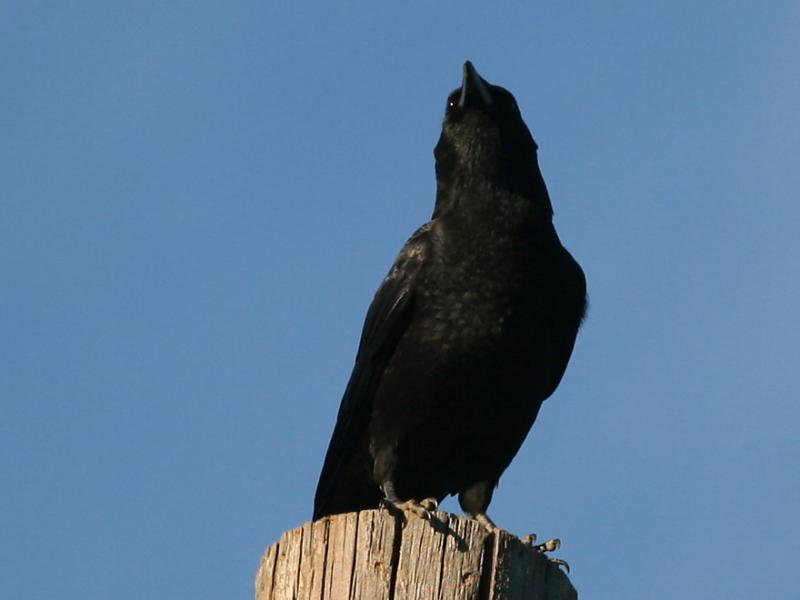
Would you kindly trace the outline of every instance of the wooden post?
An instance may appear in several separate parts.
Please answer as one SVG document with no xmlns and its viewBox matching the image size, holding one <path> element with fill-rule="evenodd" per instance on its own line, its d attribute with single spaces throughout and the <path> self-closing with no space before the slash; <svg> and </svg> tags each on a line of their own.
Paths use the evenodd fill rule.
<svg viewBox="0 0 800 600">
<path fill-rule="evenodd" d="M 410 515 L 404 521 L 385 510 L 369 510 L 323 518 L 285 533 L 264 553 L 256 578 L 256 600 L 577 600 L 577 593 L 564 573 L 555 563 L 508 532 L 488 534 L 482 526 L 473 520 L 441 512 L 436 514 L 444 523 L 437 525 Z"/>
</svg>

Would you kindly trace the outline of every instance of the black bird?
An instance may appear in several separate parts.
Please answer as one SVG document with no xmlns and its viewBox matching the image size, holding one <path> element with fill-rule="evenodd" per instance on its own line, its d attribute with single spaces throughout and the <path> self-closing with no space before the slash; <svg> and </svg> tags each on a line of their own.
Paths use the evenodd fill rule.
<svg viewBox="0 0 800 600">
<path fill-rule="evenodd" d="M 377 507 L 382 502 L 426 516 L 447 495 L 457 494 L 463 510 L 492 531 L 495 526 L 485 513 L 500 477 L 518 451 L 532 425 L 543 401 L 553 393 L 564 374 L 586 306 L 586 285 L 582 269 L 562 245 L 553 226 L 551 202 L 538 165 L 536 145 L 509 90 L 485 82 L 470 62 L 464 64 L 462 85 L 449 95 L 440 139 L 435 148 L 437 191 L 433 217 L 410 237 L 377 292 L 367 314 L 354 367 L 340 407 L 315 496 L 314 519 L 333 514 Z"/>
</svg>

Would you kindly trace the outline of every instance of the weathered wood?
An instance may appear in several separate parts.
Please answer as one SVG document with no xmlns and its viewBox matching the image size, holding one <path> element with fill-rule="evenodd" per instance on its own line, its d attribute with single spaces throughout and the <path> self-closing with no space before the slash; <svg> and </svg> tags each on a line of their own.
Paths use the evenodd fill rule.
<svg viewBox="0 0 800 600">
<path fill-rule="evenodd" d="M 263 555 L 256 578 L 256 600 L 577 600 L 577 593 L 566 576 L 556 564 L 508 532 L 489 534 L 474 520 L 438 512 L 439 525 L 409 515 L 405 521 L 385 511 L 372 510 L 327 517 L 285 533 Z"/>
</svg>

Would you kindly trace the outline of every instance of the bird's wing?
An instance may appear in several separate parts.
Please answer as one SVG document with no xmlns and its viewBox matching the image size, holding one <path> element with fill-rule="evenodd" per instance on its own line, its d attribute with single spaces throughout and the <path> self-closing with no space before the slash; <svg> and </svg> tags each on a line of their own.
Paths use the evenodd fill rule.
<svg viewBox="0 0 800 600">
<path fill-rule="evenodd" d="M 394 352 L 397 343 L 407 328 L 413 313 L 413 298 L 420 271 L 430 255 L 430 232 L 433 221 L 424 225 L 407 241 L 377 292 L 369 308 L 363 328 L 354 368 L 341 402 L 334 431 L 328 449 L 316 491 L 314 506 L 314 519 L 331 513 L 330 504 L 342 470 L 358 451 L 368 426 L 374 397 L 385 368 Z"/>
</svg>

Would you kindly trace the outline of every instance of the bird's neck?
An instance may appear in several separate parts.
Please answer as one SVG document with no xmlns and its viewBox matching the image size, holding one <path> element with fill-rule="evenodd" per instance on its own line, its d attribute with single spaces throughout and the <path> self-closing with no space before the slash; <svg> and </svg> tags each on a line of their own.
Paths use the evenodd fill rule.
<svg viewBox="0 0 800 600">
<path fill-rule="evenodd" d="M 435 207 L 433 217 L 437 218 L 445 215 L 457 213 L 480 222 L 500 220 L 508 220 L 512 222 L 552 223 L 552 207 L 541 175 L 539 182 L 533 181 L 526 185 L 513 187 L 501 185 L 489 180 L 452 178 L 445 182 L 438 181 Z"/>
</svg>

